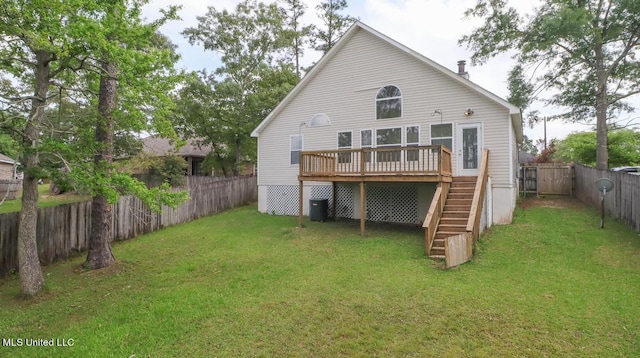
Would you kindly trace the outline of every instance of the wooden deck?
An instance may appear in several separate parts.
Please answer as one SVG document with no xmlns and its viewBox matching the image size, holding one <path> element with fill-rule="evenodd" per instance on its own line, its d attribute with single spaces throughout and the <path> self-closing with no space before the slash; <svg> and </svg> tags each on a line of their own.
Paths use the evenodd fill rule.
<svg viewBox="0 0 640 358">
<path fill-rule="evenodd" d="M 299 181 L 364 182 L 450 182 L 452 174 L 451 153 L 449 149 L 438 145 L 434 146 L 413 146 L 351 149 L 316 151 L 301 151 Z"/>
<path fill-rule="evenodd" d="M 304 151 L 300 152 L 299 192 L 299 226 L 302 227 L 303 219 L 303 191 L 304 181 L 332 182 L 334 198 L 336 195 L 336 182 L 360 182 L 360 213 L 366 213 L 365 199 L 366 195 L 365 182 L 431 182 L 448 183 L 452 181 L 452 174 L 451 151 L 439 145 L 434 146 L 416 146 L 350 149 L 315 151 Z M 362 235 L 365 231 L 365 214 L 360 214 L 360 229 Z"/>
</svg>

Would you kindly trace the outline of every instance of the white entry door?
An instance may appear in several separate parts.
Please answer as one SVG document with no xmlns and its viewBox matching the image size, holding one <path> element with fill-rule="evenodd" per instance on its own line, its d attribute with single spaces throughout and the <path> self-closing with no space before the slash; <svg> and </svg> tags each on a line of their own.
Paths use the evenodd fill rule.
<svg viewBox="0 0 640 358">
<path fill-rule="evenodd" d="M 482 138 L 482 127 L 481 123 L 472 123 L 468 124 L 459 124 L 457 130 L 457 175 L 462 176 L 477 176 L 481 158 Z"/>
</svg>

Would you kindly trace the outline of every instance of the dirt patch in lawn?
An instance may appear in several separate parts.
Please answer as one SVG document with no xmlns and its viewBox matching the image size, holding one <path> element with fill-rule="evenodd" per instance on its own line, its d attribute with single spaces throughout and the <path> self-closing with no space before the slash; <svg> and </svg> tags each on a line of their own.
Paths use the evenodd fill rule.
<svg viewBox="0 0 640 358">
<path fill-rule="evenodd" d="M 518 204 L 521 209 L 527 209 L 533 207 L 542 207 L 565 208 L 584 208 L 584 204 L 578 200 L 574 198 L 567 197 L 561 196 L 555 197 L 535 197 L 521 198 Z"/>
</svg>

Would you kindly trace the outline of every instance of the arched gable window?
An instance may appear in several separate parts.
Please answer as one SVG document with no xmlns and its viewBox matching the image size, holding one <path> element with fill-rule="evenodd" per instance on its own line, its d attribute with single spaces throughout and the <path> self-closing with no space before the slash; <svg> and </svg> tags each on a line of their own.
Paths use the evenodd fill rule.
<svg viewBox="0 0 640 358">
<path fill-rule="evenodd" d="M 398 87 L 391 85 L 387 85 L 379 90 L 376 97 L 376 119 L 398 118 L 402 117 L 402 95 L 400 90 Z"/>
<path fill-rule="evenodd" d="M 324 113 L 320 113 L 313 116 L 308 125 L 310 127 L 314 127 L 327 126 L 331 125 L 331 121 L 329 117 L 325 114 Z"/>
</svg>

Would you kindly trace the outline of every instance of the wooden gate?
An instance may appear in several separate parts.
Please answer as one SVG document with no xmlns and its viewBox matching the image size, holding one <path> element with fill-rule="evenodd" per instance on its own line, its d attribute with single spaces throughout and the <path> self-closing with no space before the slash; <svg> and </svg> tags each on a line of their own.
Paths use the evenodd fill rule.
<svg viewBox="0 0 640 358">
<path fill-rule="evenodd" d="M 520 184 L 520 190 L 523 194 L 534 193 L 537 195 L 572 195 L 573 187 L 573 166 L 564 164 L 545 163 L 529 165 L 521 167 Z"/>
</svg>

